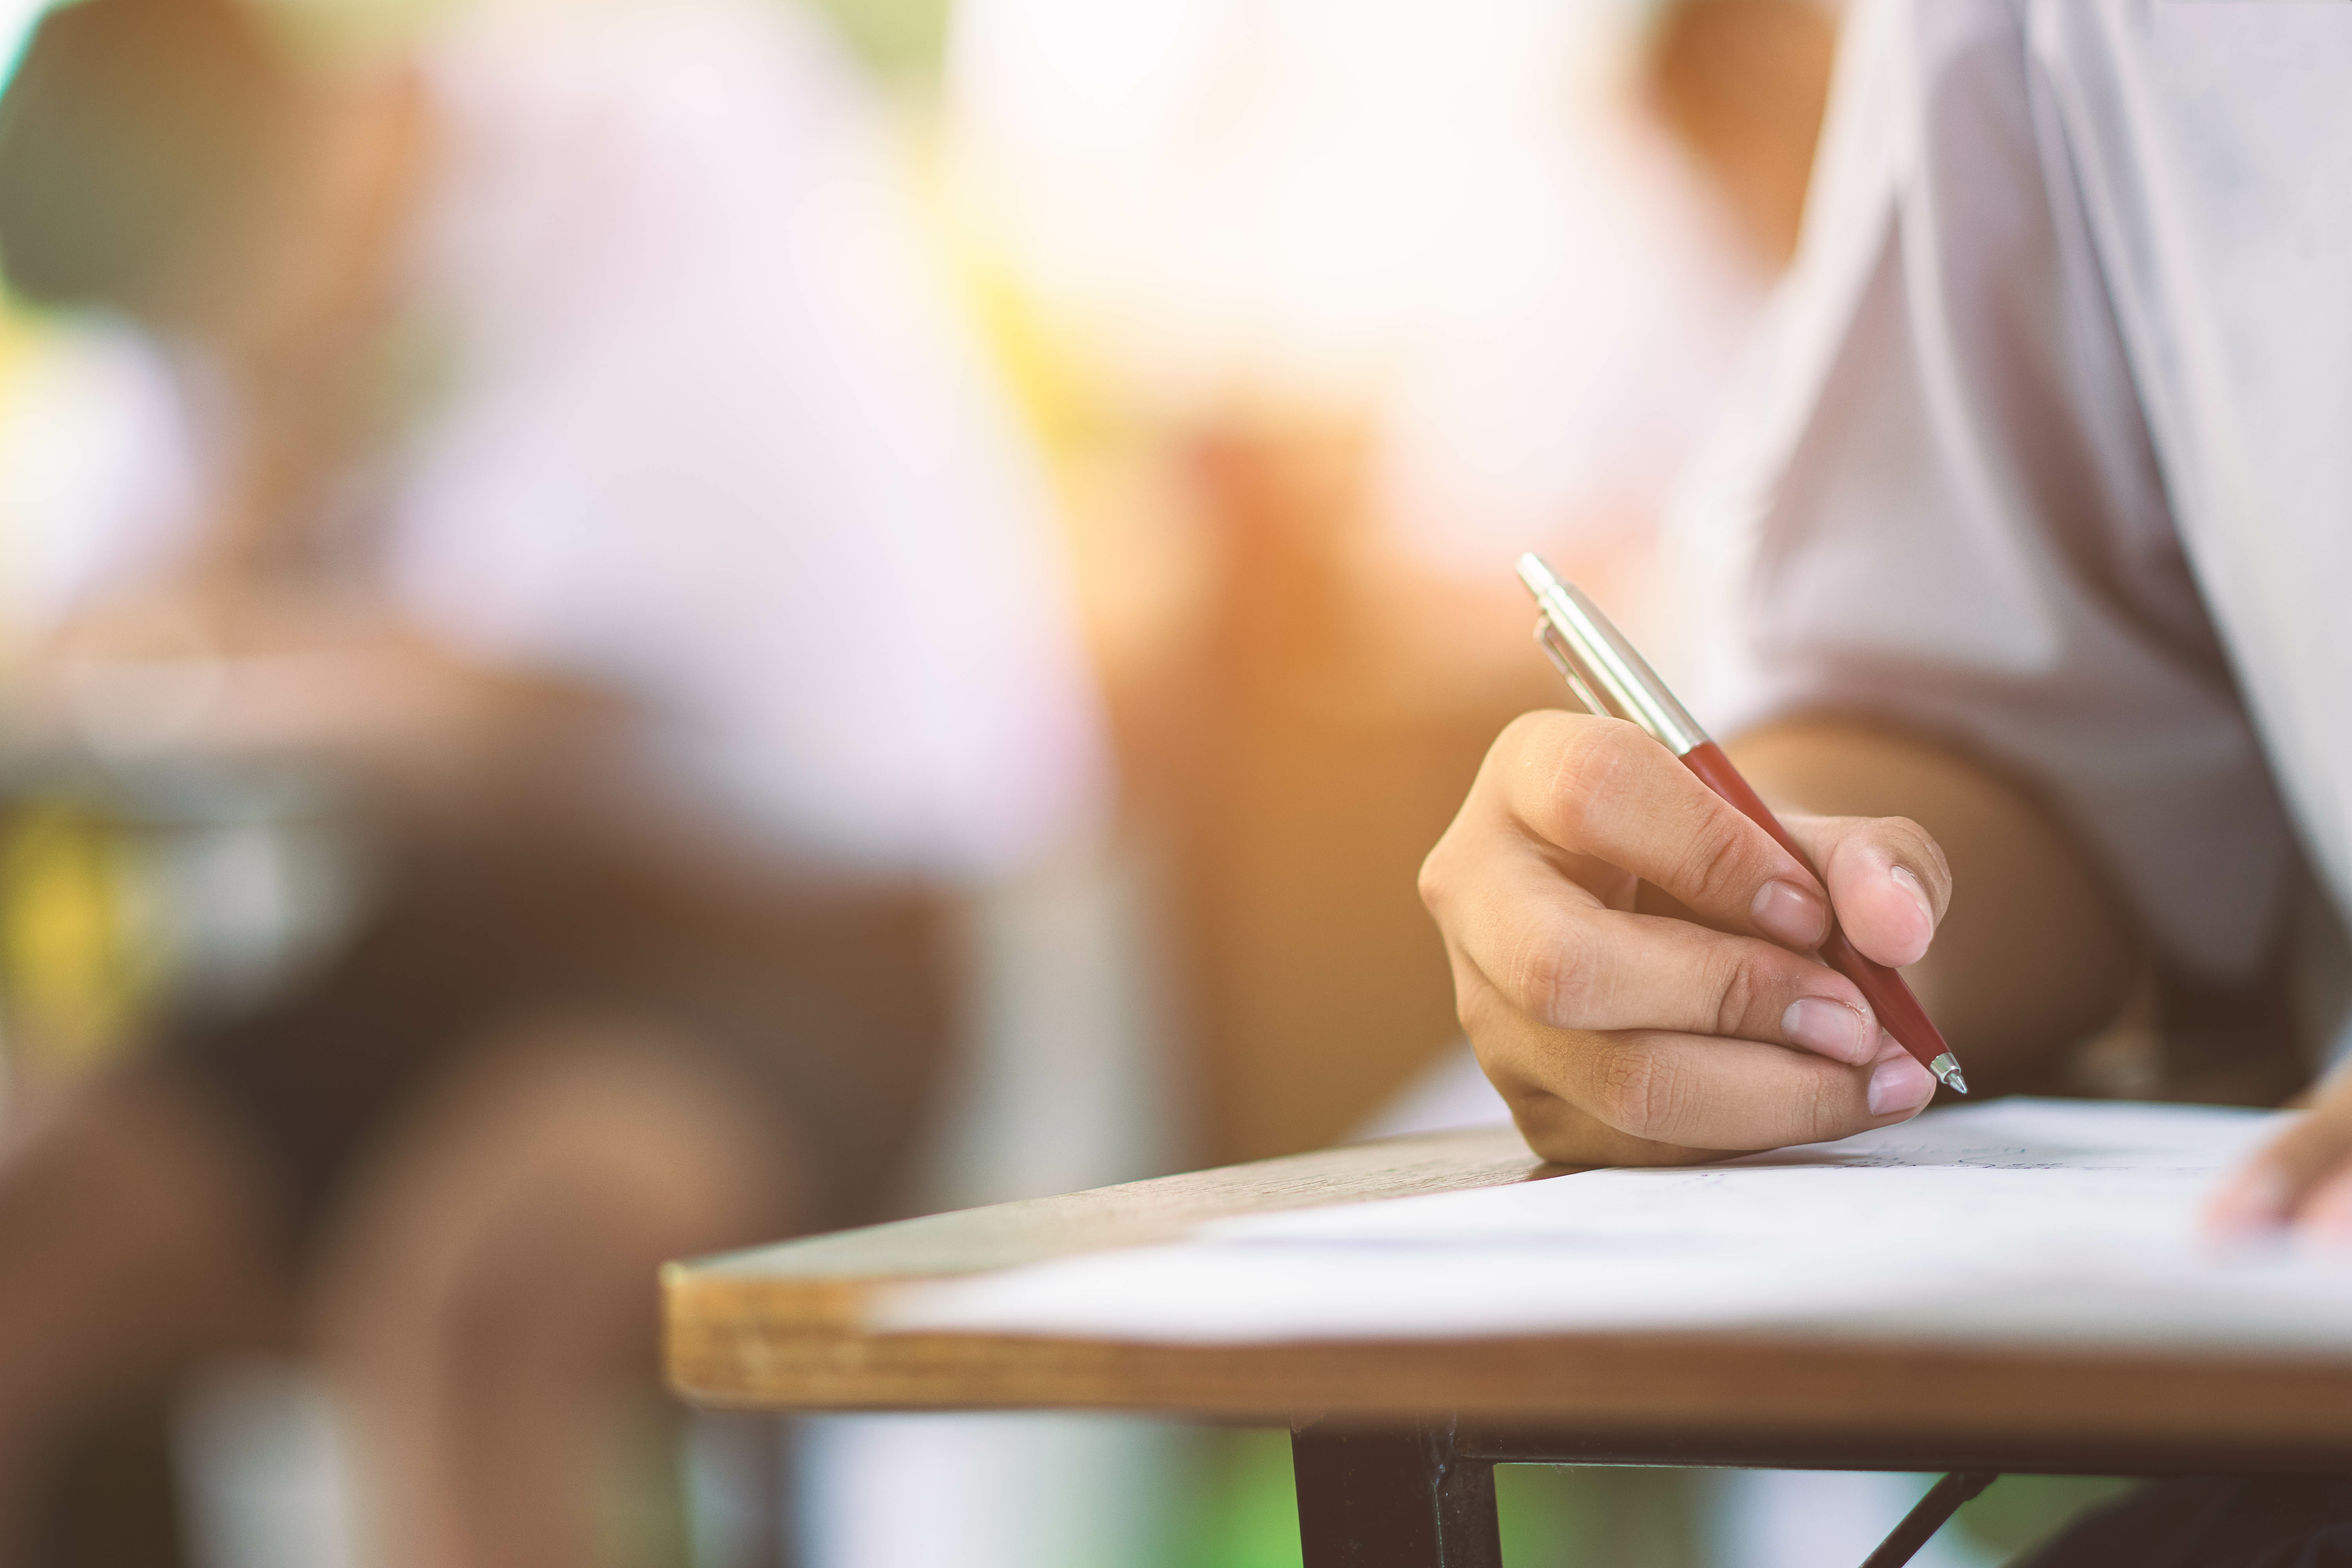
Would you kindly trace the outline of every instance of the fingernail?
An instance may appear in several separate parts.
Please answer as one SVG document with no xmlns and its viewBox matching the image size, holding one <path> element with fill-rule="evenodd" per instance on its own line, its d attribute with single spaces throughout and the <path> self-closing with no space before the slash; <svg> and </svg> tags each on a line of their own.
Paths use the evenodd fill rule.
<svg viewBox="0 0 2352 1568">
<path fill-rule="evenodd" d="M 1751 919 L 1759 931 L 1781 945 L 1808 950 L 1818 945 L 1827 935 L 1827 915 L 1822 900 L 1811 890 L 1786 880 L 1773 879 L 1760 887 L 1751 906 Z"/>
<path fill-rule="evenodd" d="M 2276 1167 L 2264 1163 L 2248 1167 L 2216 1194 L 2208 1205 L 2203 1218 L 2207 1230 L 2224 1235 L 2270 1229 L 2282 1225 L 2286 1214 L 2290 1190 L 2284 1174 Z"/>
<path fill-rule="evenodd" d="M 2302 1218 L 2303 1228 L 2310 1238 L 2332 1251 L 2352 1250 L 2352 1204 L 2337 1199 L 2323 1202 L 2307 1211 Z"/>
<path fill-rule="evenodd" d="M 1867 1059 L 1875 1040 L 1875 1022 L 1860 1011 L 1837 1001 L 1822 997 L 1801 997 L 1789 1005 L 1782 1018 L 1783 1036 L 1790 1043 L 1839 1060 L 1858 1063 Z"/>
<path fill-rule="evenodd" d="M 1922 918 L 1924 927 L 1932 933 L 1936 923 L 1932 903 L 1918 878 L 1906 867 L 1896 865 L 1890 869 L 1890 879 L 1908 892 L 1916 903 Z"/>
<path fill-rule="evenodd" d="M 1906 1051 L 1897 1048 L 1881 1060 L 1872 1073 L 1867 1090 L 1867 1106 L 1872 1116 L 1882 1116 L 1915 1110 L 1927 1102 L 1936 1087 L 1933 1076 Z"/>
</svg>

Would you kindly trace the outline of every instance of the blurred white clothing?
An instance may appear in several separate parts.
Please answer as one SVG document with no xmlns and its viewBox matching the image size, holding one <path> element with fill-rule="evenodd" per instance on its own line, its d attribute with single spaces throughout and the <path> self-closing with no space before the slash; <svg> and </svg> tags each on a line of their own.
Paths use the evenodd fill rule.
<svg viewBox="0 0 2352 1568">
<path fill-rule="evenodd" d="M 1764 375 L 1685 497 L 1692 563 L 1737 598 L 1715 718 L 1817 709 L 1865 712 L 1956 739 L 2030 780 L 2094 845 L 2152 933 L 2178 962 L 2215 978 L 2245 977 L 2270 946 L 2293 889 L 2298 837 L 2342 909 L 2352 909 L 2352 622 L 2343 600 L 2352 572 L 2352 9 L 2285 4 L 2168 5 L 2141 0 L 1882 0 L 1851 22 L 1801 253 Z"/>
<path fill-rule="evenodd" d="M 1345 0 L 968 0 L 955 13 L 950 103 L 966 220 L 1076 340 L 1155 408 L 1216 406 L 1240 394 L 1361 412 L 1373 437 L 1371 502 L 1396 543 L 1430 566 L 1490 582 L 1519 553 L 1652 525 L 1675 471 L 1715 417 L 1769 281 L 1684 155 L 1642 108 L 1633 75 L 1649 9 L 1636 0 L 1459 0 L 1447 5 L 1370 5 Z"/>
<path fill-rule="evenodd" d="M 1423 564 L 1473 581 L 1508 580 L 1509 563 L 1527 549 L 1571 552 L 1618 538 L 1651 539 L 1677 475 L 1719 416 L 1769 294 L 1770 274 L 1680 150 L 1640 110 L 1630 89 L 1615 85 L 1522 131 L 1525 183 L 1511 216 L 1461 226 L 1433 260 L 1425 318 L 1393 360 L 1377 416 L 1376 507 L 1392 537 Z M 1611 610 L 1653 656 L 1681 629 L 1615 600 Z"/>
<path fill-rule="evenodd" d="M 636 702 L 652 754 L 692 795 L 796 858 L 855 871 L 964 877 L 1002 871 L 1094 826 L 1102 806 L 1104 748 L 1041 468 L 930 256 L 877 103 L 807 18 L 761 0 L 491 0 L 427 47 L 423 66 L 437 112 L 435 161 L 399 330 L 431 385 L 422 412 L 356 501 L 382 553 L 381 575 L 407 613 L 461 649 L 496 661 L 590 681 Z M 184 519 L 206 461 L 202 421 L 135 392 L 117 402 L 144 417 L 146 467 L 185 474 L 178 511 L 134 494 L 90 540 L 88 519 L 63 519 L 78 593 L 152 567 Z"/>
</svg>

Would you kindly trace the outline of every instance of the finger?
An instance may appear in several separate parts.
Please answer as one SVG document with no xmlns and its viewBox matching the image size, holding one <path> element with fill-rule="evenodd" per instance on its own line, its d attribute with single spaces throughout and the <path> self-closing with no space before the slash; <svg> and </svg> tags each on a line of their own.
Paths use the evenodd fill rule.
<svg viewBox="0 0 2352 1568">
<path fill-rule="evenodd" d="M 2288 1214 L 2288 1192 L 2282 1173 L 2260 1155 L 2234 1171 L 2207 1201 L 2200 1218 L 2200 1227 L 2210 1238 L 2225 1241 L 2257 1236 L 2282 1228 Z"/>
<path fill-rule="evenodd" d="M 2294 1214 L 2299 1227 L 2309 1236 L 2335 1248 L 2352 1247 L 2352 1163 L 2339 1163 L 2313 1183 Z"/>
<path fill-rule="evenodd" d="M 1557 1096 L 1604 1128 L 1653 1150 L 1646 1163 L 1838 1140 L 1872 1128 L 1896 1124 L 1916 1114 L 1933 1095 L 1934 1079 L 1896 1046 L 1882 1063 L 1852 1068 L 1756 1042 L 1631 1033 L 1605 1038 L 1605 1048 L 1580 1054 L 1569 1086 Z M 1884 1070 L 1898 1090 L 1873 1104 L 1870 1081 Z"/>
<path fill-rule="evenodd" d="M 1612 1127 L 1645 1140 L 1680 1146 L 1741 1152 L 1833 1140 L 1908 1119 L 1925 1106 L 1935 1089 L 1932 1077 L 1896 1045 L 1874 1063 L 1853 1068 L 1763 1043 L 1643 1031 L 1591 1037 L 1599 1047 L 1575 1053 L 1567 1097 Z M 1873 1084 L 1884 1074 L 1885 1082 L 1874 1105 Z"/>
<path fill-rule="evenodd" d="M 1815 961 L 1757 938 L 1729 934 L 1679 920 L 1612 910 L 1563 881 L 1549 864 L 1528 855 L 1494 865 L 1477 898 L 1457 905 L 1448 931 L 1455 945 L 1510 1010 L 1549 1028 L 1607 1032 L 1640 1028 L 1741 1038 L 1798 1047 L 1851 1066 L 1872 1060 L 1879 1047 L 1879 1028 L 1866 1001 L 1852 981 Z"/>
<path fill-rule="evenodd" d="M 1822 873 L 1842 929 L 1859 951 L 1880 963 L 1901 968 L 1923 958 L 1949 902 L 1952 876 L 1940 847 L 1918 824 L 1901 817 L 1810 817 L 1784 816 L 1783 824 Z"/>
<path fill-rule="evenodd" d="M 1497 747 L 1506 809 L 1534 839 L 1569 856 L 1591 856 L 1657 886 L 1709 923 L 1761 936 L 1792 949 L 1811 950 L 1828 934 L 1829 907 L 1825 892 L 1808 868 L 1693 774 L 1665 747 L 1629 722 L 1562 713 L 1530 714 L 1515 722 Z"/>
<path fill-rule="evenodd" d="M 2245 1237 L 2280 1228 L 2304 1210 L 2326 1179 L 2352 1162 L 2352 1108 L 2343 1109 L 2329 1101 L 2300 1117 L 2231 1175 L 2208 1202 L 2202 1220 L 2208 1233 L 2219 1237 Z"/>
<path fill-rule="evenodd" d="M 1763 1043 L 1642 1031 L 1606 1035 L 1540 1030 L 1521 1019 L 1476 1037 L 1481 1059 L 1538 1152 L 1557 1160 L 1655 1163 L 1836 1139 L 1907 1120 L 1927 1102 L 1935 1088 L 1931 1076 L 1896 1046 L 1875 1063 L 1853 1068 Z"/>
</svg>

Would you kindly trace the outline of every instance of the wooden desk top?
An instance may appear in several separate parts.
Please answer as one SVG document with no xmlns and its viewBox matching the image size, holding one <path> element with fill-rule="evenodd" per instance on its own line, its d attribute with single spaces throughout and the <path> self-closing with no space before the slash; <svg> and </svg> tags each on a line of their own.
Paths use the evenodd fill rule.
<svg viewBox="0 0 2352 1568">
<path fill-rule="evenodd" d="M 1974 1462 L 1996 1468 L 2136 1471 L 2352 1468 L 2352 1360 L 2240 1352 L 2198 1356 L 2126 1350 L 1957 1348 L 1705 1331 L 1583 1333 L 1475 1341 L 1191 1346 L 866 1331 L 859 1305 L 880 1284 L 1015 1266 L 1085 1250 L 1169 1240 L 1209 1217 L 1484 1186 L 1565 1173 L 1539 1163 L 1507 1129 L 1405 1138 L 838 1233 L 665 1268 L 667 1375 L 679 1394 L 702 1405 L 782 1410 L 1054 1408 L 1147 1411 L 1265 1426 L 1325 1418 L 1389 1421 L 1444 1415 L 1496 1433 L 1539 1430 L 1606 1457 L 1749 1462 L 1760 1447 L 1790 1462 L 1890 1468 L 1889 1455 L 1916 1454 L 1921 1467 Z"/>
</svg>

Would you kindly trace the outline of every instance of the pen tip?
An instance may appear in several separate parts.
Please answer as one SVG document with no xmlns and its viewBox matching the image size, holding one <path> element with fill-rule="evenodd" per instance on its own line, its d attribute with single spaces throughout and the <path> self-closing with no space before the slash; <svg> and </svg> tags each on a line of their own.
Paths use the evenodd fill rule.
<svg viewBox="0 0 2352 1568">
<path fill-rule="evenodd" d="M 1954 1056 L 1948 1051 L 1939 1054 L 1930 1065 L 1931 1070 L 1938 1079 L 1961 1095 L 1967 1095 L 1969 1090 L 1958 1063 Z"/>
</svg>

